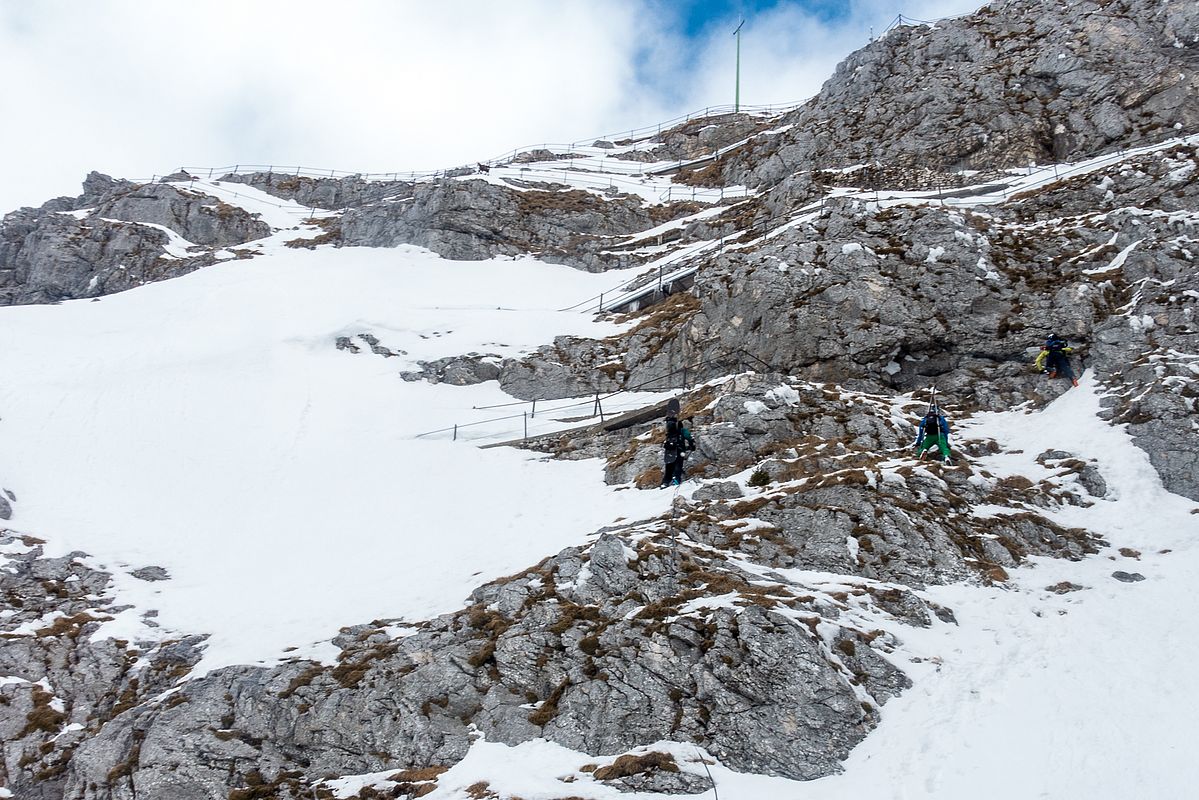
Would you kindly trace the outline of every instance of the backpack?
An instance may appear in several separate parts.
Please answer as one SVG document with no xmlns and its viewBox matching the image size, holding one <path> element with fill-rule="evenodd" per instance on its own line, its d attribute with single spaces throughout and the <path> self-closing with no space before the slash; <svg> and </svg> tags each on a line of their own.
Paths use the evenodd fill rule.
<svg viewBox="0 0 1199 800">
<path fill-rule="evenodd" d="M 1068 346 L 1067 340 L 1056 338 L 1050 338 L 1046 340 L 1045 347 L 1048 351 L 1055 352 L 1060 351 Z"/>
<path fill-rule="evenodd" d="M 676 417 L 668 417 L 666 420 L 666 435 L 664 444 L 667 449 L 681 450 L 683 443 L 682 426 Z"/>
<path fill-rule="evenodd" d="M 934 438 L 941 438 L 948 435 L 948 424 L 944 417 L 939 410 L 931 414 L 926 414 L 922 421 L 922 426 L 924 429 L 924 436 Z"/>
</svg>

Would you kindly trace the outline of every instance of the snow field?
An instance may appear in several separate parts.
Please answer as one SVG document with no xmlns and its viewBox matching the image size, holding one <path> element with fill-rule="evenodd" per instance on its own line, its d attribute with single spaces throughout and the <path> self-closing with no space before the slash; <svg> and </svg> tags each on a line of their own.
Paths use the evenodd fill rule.
<svg viewBox="0 0 1199 800">
<path fill-rule="evenodd" d="M 596 461 L 548 463 L 535 454 L 507 449 L 479 450 L 463 442 L 414 438 L 424 431 L 499 414 L 472 407 L 512 401 L 494 382 L 466 387 L 403 382 L 396 374 L 420 361 L 474 351 L 516 355 L 566 333 L 606 336 L 618 327 L 554 309 L 593 290 L 604 277 L 525 260 L 450 263 L 417 248 L 296 251 L 276 246 L 263 257 L 219 264 L 186 276 L 98 300 L 0 309 L 0 374 L 0 477 L 19 497 L 10 527 L 46 540 L 50 556 L 80 550 L 112 572 L 119 601 L 135 605 L 99 632 L 134 639 L 205 632 L 213 635 L 198 673 L 224 665 L 276 659 L 286 647 L 301 647 L 294 655 L 330 656 L 327 640 L 342 626 L 383 618 L 419 619 L 458 608 L 472 589 L 574 543 L 619 516 L 648 515 L 665 509 L 668 497 L 607 488 Z M 370 331 L 400 357 L 337 351 L 335 338 Z M 172 580 L 148 584 L 127 574 L 147 564 L 164 566 Z M 520 419 L 489 430 L 495 439 L 520 436 Z M 159 609 L 157 633 L 140 625 L 141 612 Z"/>
</svg>

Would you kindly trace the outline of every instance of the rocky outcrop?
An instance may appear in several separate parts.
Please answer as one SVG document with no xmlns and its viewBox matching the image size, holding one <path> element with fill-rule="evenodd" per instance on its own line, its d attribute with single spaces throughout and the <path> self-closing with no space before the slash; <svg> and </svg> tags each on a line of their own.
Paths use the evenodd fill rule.
<svg viewBox="0 0 1199 800">
<path fill-rule="evenodd" d="M 989 169 L 1084 158 L 1109 149 L 1140 145 L 1199 128 L 1199 74 L 1194 67 L 1199 44 L 1199 12 L 1189 0 L 1093 0 L 1057 5 L 1034 0 L 1005 0 L 988 4 L 972 15 L 929 25 L 898 26 L 842 62 L 816 98 L 783 119 L 794 127 L 778 136 L 761 137 L 726 159 L 724 174 L 729 183 L 772 186 L 797 171 L 875 162 L 950 171 Z"/>
<path fill-rule="evenodd" d="M 96 206 L 92 216 L 134 223 L 145 223 L 167 227 L 192 244 L 220 248 L 241 244 L 270 235 L 271 229 L 269 225 L 244 210 L 213 197 L 174 185 L 148 184 L 103 197 Z"/>
<path fill-rule="evenodd" d="M 376 203 L 406 201 L 413 197 L 416 186 L 415 180 L 367 180 L 359 176 L 352 176 L 341 178 L 319 178 L 270 172 L 234 173 L 219 177 L 222 182 L 242 183 L 277 197 L 311 208 L 333 211 Z"/>
<path fill-rule="evenodd" d="M 84 193 L 75 199 L 58 198 L 37 209 L 21 209 L 0 219 L 0 304 L 48 303 L 83 297 L 96 297 L 181 275 L 216 262 L 216 250 L 268 236 L 271 227 L 247 212 L 217 199 L 173 185 L 159 184 L 138 185 L 92 173 L 84 184 Z M 172 239 L 164 227 L 196 246 L 184 252 L 167 251 Z"/>
<path fill-rule="evenodd" d="M 649 162 L 690 161 L 714 155 L 718 151 L 740 142 L 771 127 L 773 120 L 769 118 L 751 117 L 744 114 L 722 114 L 692 119 L 661 132 L 653 137 L 653 146 L 614 153 L 612 157 L 617 159 Z M 619 140 L 609 144 L 613 147 L 632 144 L 632 141 Z"/>
<path fill-rule="evenodd" d="M 262 782 L 278 785 L 280 796 L 301 797 L 319 776 L 451 764 L 466 754 L 471 724 L 492 740 L 516 743 L 538 735 L 590 753 L 612 753 L 664 738 L 695 741 L 739 769 L 808 778 L 836 771 L 839 760 L 878 720 L 878 707 L 909 683 L 885 657 L 894 640 L 880 631 L 859 630 L 840 617 L 839 600 L 812 596 L 741 570 L 712 548 L 681 542 L 663 532 L 601 536 L 592 547 L 569 550 L 520 575 L 479 588 L 464 611 L 431 620 L 410 636 L 395 640 L 371 625 L 349 629 L 339 641 L 345 649 L 336 668 L 302 662 L 271 669 L 230 668 L 179 687 L 172 702 L 142 704 L 117 717 L 76 750 L 70 761 L 67 792 L 82 798 L 126 798 L 134 784 L 139 798 L 217 798 Z M 728 596 L 716 606 L 702 602 L 718 591 Z M 781 728 L 792 733 L 783 739 L 767 733 Z M 874 605 L 865 591 L 858 606 Z"/>
<path fill-rule="evenodd" d="M 417 184 L 412 198 L 348 208 L 342 219 L 343 244 L 388 247 L 400 244 L 417 244 L 450 259 L 477 260 L 502 255 L 535 255 L 545 261 L 568 264 L 596 271 L 622 264 L 620 257 L 600 252 L 607 249 L 611 238 L 637 232 L 658 224 L 639 198 L 623 195 L 607 198 L 587 191 L 549 185 L 517 189 L 479 181 L 447 181 Z"/>
<path fill-rule="evenodd" d="M 705 365 L 724 365 L 721 374 L 746 369 L 769 371 L 871 391 L 912 391 L 934 383 L 961 408 L 1004 409 L 1027 400 L 1043 402 L 1063 390 L 1029 369 L 1043 338 L 1053 331 L 1083 346 L 1081 362 L 1125 399 L 1110 401 L 1173 489 L 1191 497 L 1199 484 L 1193 440 L 1198 292 L 1193 284 L 1199 181 L 1199 151 L 1190 145 L 1145 155 L 1011 199 L 1004 205 L 957 209 L 931 205 L 880 207 L 860 199 L 829 200 L 812 219 L 762 238 L 750 234 L 742 247 L 727 248 L 704 264 L 689 295 L 677 295 L 639 316 L 637 326 L 616 339 L 546 348 L 504 368 L 500 384 L 522 398 L 580 395 L 618 385 L 669 388 L 669 381 L 705 379 Z"/>
<path fill-rule="evenodd" d="M 169 704 L 162 696 L 199 661 L 201 636 L 169 641 L 133 642 L 91 635 L 125 608 L 116 606 L 110 592 L 110 575 L 86 566 L 81 554 L 46 559 L 39 540 L 0 529 L 0 541 L 6 562 L 0 572 L 0 589 L 7 612 L 0 621 L 0 782 L 18 798 L 33 800 L 62 799 L 70 762 L 78 747 L 124 712 L 156 697 Z"/>
<path fill-rule="evenodd" d="M 661 224 L 694 213 L 704 206 L 688 201 L 647 205 L 641 198 L 612 189 L 601 191 L 575 189 L 562 184 L 511 180 L 504 185 L 464 176 L 417 181 L 366 181 L 358 177 L 336 178 L 309 178 L 268 173 L 225 175 L 224 180 L 244 183 L 284 199 L 343 212 L 337 219 L 338 235 L 333 242 L 339 246 L 389 247 L 414 243 L 449 259 L 480 260 L 501 256 L 533 255 L 544 261 L 595 271 L 635 265 L 645 256 L 619 246 L 620 240 Z"/>
<path fill-rule="evenodd" d="M 433 383 L 445 383 L 458 386 L 470 385 L 497 379 L 501 373 L 500 365 L 501 357 L 495 354 L 483 355 L 473 353 L 462 356 L 447 357 L 430 362 L 419 362 L 421 367 L 420 371 L 409 371 L 400 373 L 401 380 L 410 381 L 424 380 Z"/>
</svg>

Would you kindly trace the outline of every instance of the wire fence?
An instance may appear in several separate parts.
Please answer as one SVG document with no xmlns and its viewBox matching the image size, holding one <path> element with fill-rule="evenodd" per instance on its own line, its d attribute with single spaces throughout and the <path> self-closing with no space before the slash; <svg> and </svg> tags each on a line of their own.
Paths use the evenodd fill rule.
<svg viewBox="0 0 1199 800">
<path fill-rule="evenodd" d="M 417 434 L 414 438 L 425 438 L 447 436 L 455 441 L 466 431 L 482 426 L 505 422 L 523 421 L 520 428 L 506 427 L 497 432 L 491 432 L 490 436 L 513 435 L 520 431 L 523 439 L 529 439 L 529 423 L 538 416 L 590 407 L 591 411 L 572 421 L 598 419 L 602 422 L 611 414 L 605 411 L 604 403 L 619 397 L 637 392 L 683 390 L 720 376 L 745 372 L 748 365 L 762 366 L 769 371 L 775 370 L 767 361 L 738 348 L 726 355 L 714 358 L 702 358 L 606 393 L 597 391 L 585 399 L 572 399 L 569 403 L 546 406 L 547 400 L 520 401 L 476 407 L 476 410 L 488 410 L 507 407 L 528 406 L 526 411 L 464 423 L 457 423 L 450 426 Z M 597 370 L 591 376 L 593 383 L 608 376 Z M 544 433 L 549 434 L 557 432 L 551 430 Z M 540 401 L 541 409 L 536 408 Z"/>
<path fill-rule="evenodd" d="M 972 11 L 960 14 L 947 16 L 934 20 L 923 20 L 910 17 L 901 13 L 896 16 L 894 20 L 886 26 L 880 35 L 880 38 L 896 28 L 905 27 L 910 27 L 933 26 L 941 22 L 946 22 L 973 16 L 978 12 Z"/>
<path fill-rule="evenodd" d="M 938 180 L 935 190 L 918 194 L 910 191 L 883 189 L 876 180 L 873 188 L 855 187 L 856 191 L 839 193 L 841 197 L 873 199 L 876 203 L 892 204 L 934 201 L 946 206 L 966 207 L 978 204 L 989 196 L 1000 201 L 1044 184 L 1052 173 L 1054 180 L 1079 176 L 1135 156 L 1181 144 L 1199 143 L 1199 133 L 1186 136 L 1174 136 L 1153 144 L 1132 148 L 1119 148 L 1105 155 L 1072 164 L 1032 165 L 1021 171 L 1007 170 L 1005 177 L 989 184 L 961 187 L 958 182 Z M 559 311 L 599 312 L 618 309 L 692 275 L 699 267 L 691 263 L 681 269 L 668 271 L 667 267 L 696 261 L 702 257 L 715 258 L 733 246 L 742 247 L 745 243 L 723 237 L 677 252 L 611 289 L 580 301 Z M 563 181 L 616 191 L 622 186 L 641 191 L 645 183 L 611 175 L 590 179 L 568 170 L 560 171 Z M 823 212 L 830 193 L 782 218 L 772 216 L 760 223 L 763 237 L 770 237 L 772 224 L 775 231 L 792 225 L 798 219 L 815 210 Z M 671 198 L 674 190 L 689 191 L 692 199 L 719 202 L 753 196 L 754 192 L 743 188 L 745 194 L 735 195 L 726 188 L 698 190 L 694 187 L 671 187 L 665 197 Z M 810 173 L 846 172 L 883 167 L 880 161 L 854 161 L 851 155 L 831 163 L 800 171 Z M 271 205 L 295 214 L 315 215 L 318 209 L 291 203 L 281 203 L 254 197 L 255 202 Z M 559 174 L 558 170 L 521 168 L 531 178 L 554 180 Z M 207 182 L 203 190 L 223 192 L 234 198 L 240 198 L 239 192 Z M 244 165 L 243 170 L 259 170 L 258 165 Z M 707 159 L 719 158 L 719 151 Z"/>
<path fill-rule="evenodd" d="M 180 167 L 179 171 L 210 180 L 224 175 L 262 173 L 311 178 L 358 178 L 365 181 L 411 181 L 469 174 L 475 171 L 479 165 L 496 166 L 512 162 L 520 154 L 543 150 L 575 151 L 598 142 L 610 142 L 614 139 L 632 140 L 659 134 L 672 127 L 694 120 L 737 113 L 749 116 L 776 116 L 796 109 L 806 101 L 764 105 L 741 104 L 738 109 L 731 105 L 712 106 L 651 125 L 578 140 L 568 143 L 544 143 L 515 148 L 501 155 L 471 164 L 438 170 L 373 172 L 264 164 L 236 164 L 217 167 Z"/>
</svg>

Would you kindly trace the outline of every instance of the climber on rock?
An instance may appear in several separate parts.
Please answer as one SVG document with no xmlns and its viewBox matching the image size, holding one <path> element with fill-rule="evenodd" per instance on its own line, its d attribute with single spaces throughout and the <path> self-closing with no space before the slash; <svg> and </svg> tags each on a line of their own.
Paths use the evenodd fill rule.
<svg viewBox="0 0 1199 800">
<path fill-rule="evenodd" d="M 1068 342 L 1060 337 L 1055 333 L 1051 333 L 1042 348 L 1035 361 L 1035 368 L 1044 373 L 1051 379 L 1059 376 L 1070 381 L 1073 387 L 1078 387 L 1078 381 L 1075 377 L 1069 361 L 1069 354 L 1073 352 L 1073 348 L 1068 346 Z"/>
<path fill-rule="evenodd" d="M 943 464 L 952 465 L 948 440 L 950 431 L 946 418 L 935 404 L 931 404 L 920 422 L 916 441 L 914 445 L 918 452 L 918 457 L 923 459 L 929 448 L 936 446 L 939 450 Z"/>
</svg>

